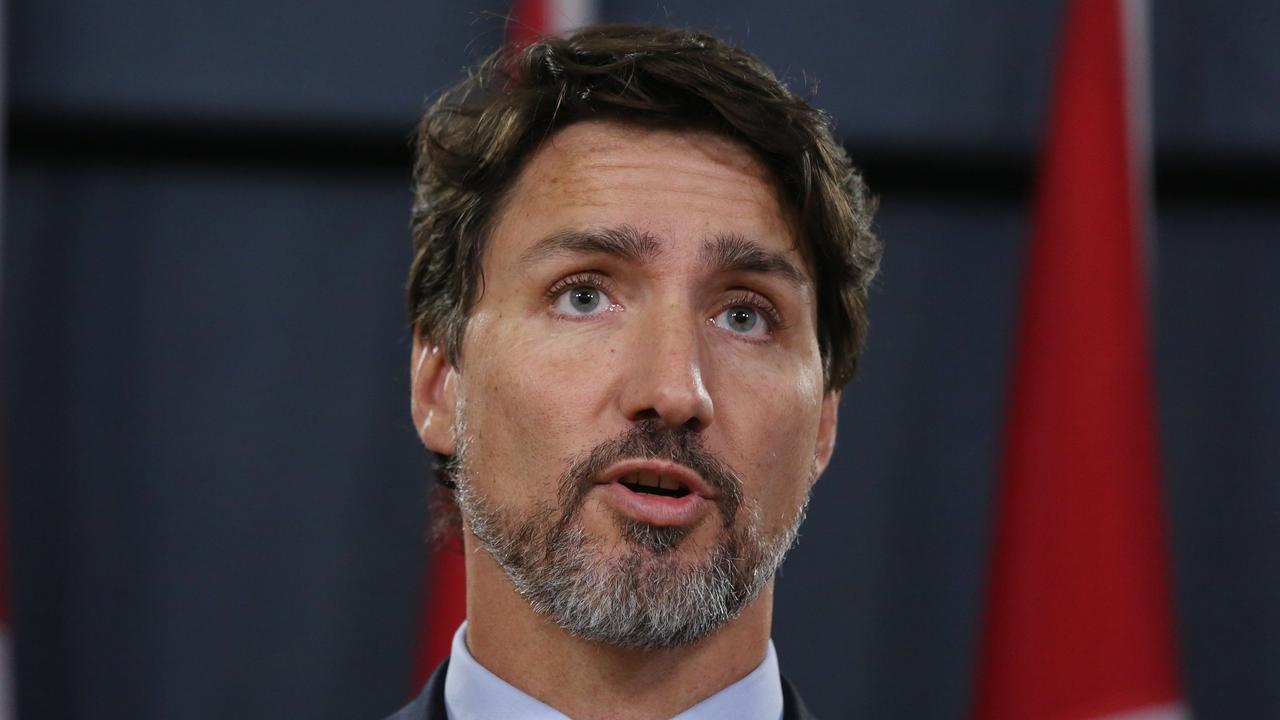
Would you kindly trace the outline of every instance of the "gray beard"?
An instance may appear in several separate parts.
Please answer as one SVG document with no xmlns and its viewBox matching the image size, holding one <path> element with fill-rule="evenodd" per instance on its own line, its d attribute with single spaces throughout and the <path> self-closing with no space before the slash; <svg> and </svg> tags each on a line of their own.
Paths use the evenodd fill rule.
<svg viewBox="0 0 1280 720">
<path fill-rule="evenodd" d="M 560 480 L 557 502 L 539 504 L 523 518 L 516 517 L 477 490 L 469 472 L 469 441 L 459 399 L 455 421 L 456 452 L 450 464 L 458 504 L 468 529 L 505 572 L 517 593 L 527 600 L 533 609 L 576 637 L 610 645 L 645 649 L 677 647 L 701 640 L 741 613 L 769 582 L 795 540 L 808 503 L 809 491 L 780 533 L 765 537 L 757 504 L 742 502 L 741 483 L 731 470 L 702 449 L 696 433 L 663 429 L 654 421 L 640 422 L 631 433 L 598 447 L 573 464 Z M 577 515 L 596 474 L 623 457 L 665 457 L 694 468 L 716 489 L 723 523 L 715 543 L 701 558 L 689 560 L 675 552 L 693 528 L 655 526 L 617 517 L 623 540 L 622 547 L 612 549 L 602 540 L 588 536 Z"/>
</svg>

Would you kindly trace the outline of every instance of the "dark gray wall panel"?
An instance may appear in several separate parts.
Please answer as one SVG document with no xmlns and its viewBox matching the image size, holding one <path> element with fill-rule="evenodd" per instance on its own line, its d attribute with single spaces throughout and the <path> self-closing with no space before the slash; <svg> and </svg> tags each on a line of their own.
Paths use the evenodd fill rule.
<svg viewBox="0 0 1280 720">
<path fill-rule="evenodd" d="M 13 105 L 28 110 L 114 116 L 155 116 L 204 121 L 305 122 L 311 125 L 410 127 L 426 96 L 458 78 L 462 67 L 500 43 L 505 2 L 490 0 L 442 3 L 384 0 L 360 5 L 269 0 L 172 0 L 28 0 L 14 3 L 10 50 Z"/>
<path fill-rule="evenodd" d="M 138 718 L 368 717 L 389 711 L 406 696 L 414 622 L 421 589 L 426 461 L 416 445 L 407 409 L 407 344 L 400 295 L 407 260 L 406 191 L 397 177 L 263 171 L 255 174 L 163 166 L 96 167 L 34 164 L 18 166 L 11 175 L 6 266 L 6 425 L 11 497 L 19 667 L 25 717 Z"/>
<path fill-rule="evenodd" d="M 1152 2 L 1155 105 L 1154 123 L 1161 142 L 1168 148 L 1203 155 L 1218 153 L 1236 156 L 1264 153 L 1274 162 L 1280 155 L 1280 55 L 1275 39 L 1280 36 L 1280 4 L 1270 0 L 1240 0 L 1225 2 Z"/>
<path fill-rule="evenodd" d="M 1280 285 L 1275 281 L 1280 265 L 1280 208 L 1192 206 L 1167 210 L 1160 217 L 1158 356 L 1166 464 L 1178 568 L 1178 597 L 1188 688 L 1200 718 L 1280 717 L 1280 573 L 1280 361 Z"/>
</svg>

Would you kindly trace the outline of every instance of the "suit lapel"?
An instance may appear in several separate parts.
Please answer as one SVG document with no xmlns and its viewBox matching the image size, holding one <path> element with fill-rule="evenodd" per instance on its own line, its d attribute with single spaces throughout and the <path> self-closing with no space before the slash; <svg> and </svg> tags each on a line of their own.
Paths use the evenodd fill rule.
<svg viewBox="0 0 1280 720">
<path fill-rule="evenodd" d="M 393 715 L 385 720 L 448 720 L 444 697 L 445 677 L 449 662 L 447 658 L 434 671 L 418 696 L 409 704 Z"/>
<path fill-rule="evenodd" d="M 817 720 L 808 711 L 794 686 L 783 676 L 781 680 L 784 704 L 783 720 Z"/>
<path fill-rule="evenodd" d="M 450 659 L 446 658 L 433 673 L 425 686 L 421 695 L 425 700 L 425 714 L 422 720 L 448 720 L 445 702 L 445 678 Z"/>
</svg>

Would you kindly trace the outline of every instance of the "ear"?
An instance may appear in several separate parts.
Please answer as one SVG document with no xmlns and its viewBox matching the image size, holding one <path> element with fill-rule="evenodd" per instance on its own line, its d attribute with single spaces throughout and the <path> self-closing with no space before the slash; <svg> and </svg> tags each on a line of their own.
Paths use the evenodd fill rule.
<svg viewBox="0 0 1280 720">
<path fill-rule="evenodd" d="M 840 391 L 834 390 L 825 394 L 823 399 L 814 461 L 815 467 L 814 480 L 826 470 L 832 456 L 835 444 L 840 396 Z"/>
<path fill-rule="evenodd" d="M 415 426 L 422 441 L 427 448 L 438 453 L 449 455 L 455 452 L 455 440 L 453 436 L 457 374 L 441 348 L 415 332 L 412 354 L 411 399 L 411 412 Z"/>
</svg>

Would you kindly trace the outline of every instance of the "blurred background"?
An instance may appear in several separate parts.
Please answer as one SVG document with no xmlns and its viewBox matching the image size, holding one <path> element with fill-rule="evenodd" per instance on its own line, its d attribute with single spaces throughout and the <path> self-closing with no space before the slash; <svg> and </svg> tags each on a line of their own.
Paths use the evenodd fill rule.
<svg viewBox="0 0 1280 720">
<path fill-rule="evenodd" d="M 380 718 L 408 699 L 424 572 L 428 460 L 410 427 L 402 288 L 409 260 L 410 132 L 426 101 L 504 39 L 504 1 L 374 1 L 360 5 L 296 0 L 6 0 L 4 8 L 5 118 L 0 354 L 10 602 L 19 718 Z M 872 302 L 873 327 L 860 376 L 844 395 L 836 461 L 820 483 L 799 545 L 779 577 L 775 637 L 783 669 L 821 718 L 966 718 L 971 697 L 1013 330 L 1036 153 L 1043 135 L 1060 13 L 1059 2 L 920 0 L 900 3 L 604 0 L 600 19 L 685 24 L 725 35 L 763 57 L 796 88 L 811 86 L 882 203 L 876 226 L 888 249 Z M 1178 632 L 1186 695 L 1199 718 L 1280 718 L 1280 139 L 1280 6 L 1270 0 L 1158 3 L 1151 18 L 1155 145 L 1155 353 Z"/>
</svg>

